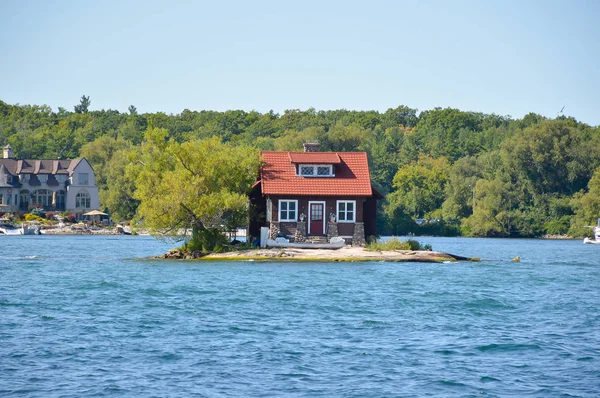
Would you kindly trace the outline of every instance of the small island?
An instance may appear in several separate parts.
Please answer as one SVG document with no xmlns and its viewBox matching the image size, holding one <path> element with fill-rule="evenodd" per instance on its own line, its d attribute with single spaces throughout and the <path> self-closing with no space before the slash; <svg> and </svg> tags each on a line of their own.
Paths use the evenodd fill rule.
<svg viewBox="0 0 600 398">
<path fill-rule="evenodd" d="M 326 249 L 280 248 L 250 249 L 219 253 L 212 253 L 202 256 L 195 256 L 180 249 L 173 249 L 158 258 L 171 259 L 193 259 L 203 261 L 275 261 L 280 262 L 284 261 L 299 262 L 356 262 L 375 261 L 398 262 L 421 262 L 434 263 L 464 261 L 479 261 L 479 258 L 469 258 L 440 252 L 425 250 L 383 250 L 379 251 L 371 250 L 360 247 L 347 246 L 336 250 Z"/>
</svg>

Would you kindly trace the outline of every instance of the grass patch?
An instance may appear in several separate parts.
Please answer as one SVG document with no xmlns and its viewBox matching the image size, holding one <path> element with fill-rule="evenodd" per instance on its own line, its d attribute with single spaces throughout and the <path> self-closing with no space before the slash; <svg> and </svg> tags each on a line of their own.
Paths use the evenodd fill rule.
<svg viewBox="0 0 600 398">
<path fill-rule="evenodd" d="M 400 239 L 396 238 L 391 238 L 383 242 L 379 242 L 375 240 L 371 241 L 365 246 L 365 250 L 370 251 L 398 251 L 402 250 L 425 251 L 431 251 L 432 249 L 431 245 L 427 244 L 423 245 L 419 242 L 413 239 L 409 239 L 405 241 L 401 241 Z"/>
</svg>

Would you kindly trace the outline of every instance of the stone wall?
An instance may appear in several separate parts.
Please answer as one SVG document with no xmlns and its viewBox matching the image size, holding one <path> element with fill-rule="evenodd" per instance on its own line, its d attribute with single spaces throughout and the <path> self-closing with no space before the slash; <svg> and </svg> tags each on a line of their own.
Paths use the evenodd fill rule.
<svg viewBox="0 0 600 398">
<path fill-rule="evenodd" d="M 365 246 L 365 240 L 364 223 L 362 222 L 356 222 L 355 225 L 354 232 L 352 240 L 352 245 L 355 246 Z"/>
<path fill-rule="evenodd" d="M 299 243 L 305 242 L 306 238 L 306 222 L 302 221 L 298 221 L 300 222 L 297 222 L 297 226 L 296 231 L 294 237 L 294 242 Z"/>
<path fill-rule="evenodd" d="M 338 223 L 336 222 L 328 222 L 327 225 L 327 238 L 329 241 L 332 237 L 336 237 L 339 236 L 338 231 Z"/>
<path fill-rule="evenodd" d="M 270 224 L 269 235 L 269 239 L 275 240 L 278 236 L 280 232 L 280 227 L 279 222 L 271 222 Z"/>
</svg>

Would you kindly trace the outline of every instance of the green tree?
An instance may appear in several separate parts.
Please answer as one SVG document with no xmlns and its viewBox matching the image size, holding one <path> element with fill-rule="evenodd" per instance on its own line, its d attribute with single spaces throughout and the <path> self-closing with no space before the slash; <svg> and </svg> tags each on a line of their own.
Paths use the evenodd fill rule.
<svg viewBox="0 0 600 398">
<path fill-rule="evenodd" d="M 414 218 L 422 218 L 428 213 L 432 212 L 440 208 L 444 200 L 444 195 L 445 185 L 448 179 L 448 173 L 450 168 L 450 164 L 446 158 L 441 158 L 435 159 L 421 155 L 418 161 L 400 168 L 394 177 L 393 184 L 395 191 L 388 195 L 388 213 L 393 213 L 393 207 L 401 207 Z"/>
<path fill-rule="evenodd" d="M 477 181 L 475 188 L 475 201 L 473 210 L 473 214 L 463 221 L 463 227 L 466 234 L 476 236 L 509 236 L 511 229 L 511 223 L 514 222 L 514 215 L 512 212 L 514 200 L 512 200 L 510 187 L 509 183 L 498 178 L 491 180 L 481 179 Z"/>
<path fill-rule="evenodd" d="M 593 175 L 588 184 L 588 189 L 586 193 L 582 191 L 575 195 L 571 201 L 575 214 L 571 221 L 569 232 L 570 236 L 579 236 L 590 235 L 591 230 L 586 227 L 596 225 L 598 217 L 600 219 L 600 168 L 598 168 L 594 171 Z"/>
<path fill-rule="evenodd" d="M 589 134 L 584 127 L 571 120 L 547 120 L 529 127 L 503 143 L 502 150 L 505 166 L 509 169 L 514 171 L 518 178 L 529 186 L 531 191 L 536 194 L 555 193 L 570 195 L 584 188 L 591 177 L 592 172 L 600 163 L 600 153 L 598 136 Z"/>
<path fill-rule="evenodd" d="M 83 113 L 87 113 L 91 104 L 91 102 L 88 96 L 82 95 L 81 99 L 79 104 L 74 106 L 74 112 L 79 114 Z"/>
<path fill-rule="evenodd" d="M 141 171 L 142 165 L 139 159 L 138 146 L 116 150 L 105 165 L 104 175 L 106 180 L 105 189 L 101 189 L 99 193 L 101 203 L 108 208 L 112 219 L 120 221 L 131 220 L 136 216 L 137 211 L 140 201 L 133 196 L 136 190 L 136 180 Z"/>
<path fill-rule="evenodd" d="M 191 230 L 190 246 L 205 251 L 213 250 L 219 243 L 224 226 L 230 224 L 227 218 L 236 217 L 247 210 L 247 194 L 258 173 L 260 162 L 258 153 L 255 149 L 224 143 L 216 137 L 210 139 L 178 143 L 172 140 L 167 140 L 168 132 L 163 129 L 152 128 L 147 130 L 140 152 L 139 162 L 142 166 L 136 180 L 136 189 L 134 197 L 139 200 L 138 215 L 146 226 L 152 233 L 177 238 L 187 238 L 187 231 Z"/>
<path fill-rule="evenodd" d="M 476 158 L 472 157 L 465 157 L 460 159 L 454 164 L 449 172 L 448 181 L 446 185 L 445 199 L 442 206 L 442 215 L 445 220 L 459 220 L 468 216 L 473 213 L 473 202 L 476 182 L 480 175 Z"/>
</svg>

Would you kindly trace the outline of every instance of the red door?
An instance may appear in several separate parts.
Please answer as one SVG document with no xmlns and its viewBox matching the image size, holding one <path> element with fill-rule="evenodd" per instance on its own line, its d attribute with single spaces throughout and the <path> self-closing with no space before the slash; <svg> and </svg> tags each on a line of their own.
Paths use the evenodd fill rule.
<svg viewBox="0 0 600 398">
<path fill-rule="evenodd" d="M 321 203 L 310 203 L 310 230 L 309 235 L 323 235 L 324 225 L 324 205 Z"/>
</svg>

